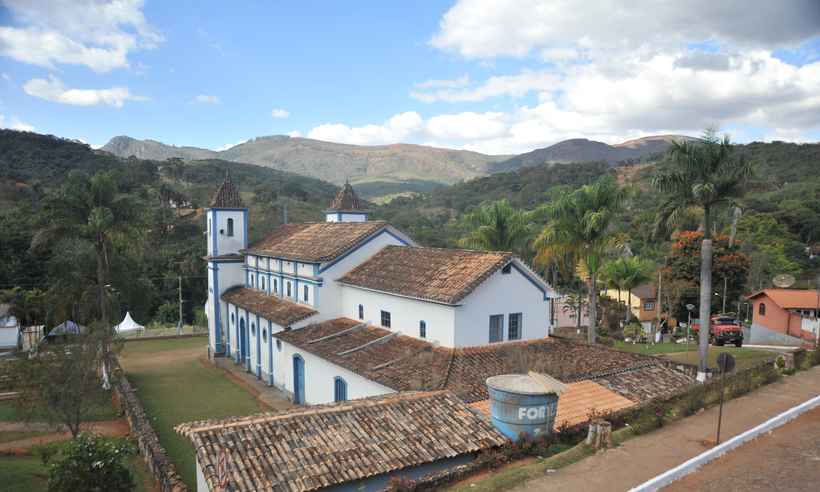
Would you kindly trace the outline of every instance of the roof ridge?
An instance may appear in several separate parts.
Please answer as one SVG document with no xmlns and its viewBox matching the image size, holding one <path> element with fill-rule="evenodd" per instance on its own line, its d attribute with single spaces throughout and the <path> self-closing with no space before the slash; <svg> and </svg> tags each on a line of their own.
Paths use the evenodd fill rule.
<svg viewBox="0 0 820 492">
<path fill-rule="evenodd" d="M 439 389 L 428 391 L 404 391 L 369 397 L 317 405 L 304 406 L 278 412 L 266 412 L 239 417 L 231 417 L 220 419 L 210 419 L 181 423 L 174 427 L 175 431 L 185 435 L 207 431 L 255 424 L 269 423 L 288 418 L 313 415 L 321 415 L 329 413 L 346 411 L 353 408 L 368 408 L 386 405 L 399 401 L 410 401 L 442 395 L 453 394 L 450 390 Z"/>
</svg>

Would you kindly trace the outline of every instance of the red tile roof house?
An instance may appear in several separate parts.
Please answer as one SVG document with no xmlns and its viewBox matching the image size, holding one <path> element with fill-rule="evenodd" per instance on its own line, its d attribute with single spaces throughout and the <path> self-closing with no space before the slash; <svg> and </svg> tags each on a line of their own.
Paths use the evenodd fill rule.
<svg viewBox="0 0 820 492">
<path fill-rule="evenodd" d="M 747 297 L 752 303 L 753 317 L 747 344 L 799 346 L 808 343 L 814 343 L 816 339 L 820 325 L 818 318 L 820 311 L 820 299 L 816 290 L 783 289 L 766 289 Z"/>
</svg>

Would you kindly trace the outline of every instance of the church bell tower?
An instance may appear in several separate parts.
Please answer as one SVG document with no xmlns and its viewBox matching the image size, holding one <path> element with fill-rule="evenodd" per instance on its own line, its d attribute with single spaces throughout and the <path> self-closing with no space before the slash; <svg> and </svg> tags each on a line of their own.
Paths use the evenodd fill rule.
<svg viewBox="0 0 820 492">
<path fill-rule="evenodd" d="M 327 222 L 362 222 L 367 221 L 369 213 L 364 207 L 349 182 L 347 181 L 338 193 L 328 209 L 325 210 Z"/>
</svg>

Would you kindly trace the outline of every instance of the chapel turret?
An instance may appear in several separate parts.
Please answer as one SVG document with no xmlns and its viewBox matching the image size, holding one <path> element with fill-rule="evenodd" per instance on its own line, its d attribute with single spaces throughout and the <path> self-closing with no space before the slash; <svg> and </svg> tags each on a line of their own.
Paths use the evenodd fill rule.
<svg viewBox="0 0 820 492">
<path fill-rule="evenodd" d="M 327 222 L 362 222 L 368 219 L 369 211 L 364 208 L 363 204 L 353 189 L 349 182 L 346 182 L 340 191 L 339 191 L 327 210 L 325 210 Z"/>
</svg>

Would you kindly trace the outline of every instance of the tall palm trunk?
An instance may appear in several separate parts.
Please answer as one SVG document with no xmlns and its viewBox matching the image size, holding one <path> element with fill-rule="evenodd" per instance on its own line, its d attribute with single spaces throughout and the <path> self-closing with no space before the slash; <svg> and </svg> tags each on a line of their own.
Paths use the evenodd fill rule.
<svg viewBox="0 0 820 492">
<path fill-rule="evenodd" d="M 624 324 L 629 324 L 631 320 L 631 310 L 632 306 L 631 299 L 632 301 L 631 292 L 631 288 L 627 290 L 627 300 L 626 323 Z"/>
<path fill-rule="evenodd" d="M 704 213 L 704 238 L 702 244 L 701 261 L 700 309 L 699 350 L 699 379 L 705 379 L 705 375 L 708 367 L 707 362 L 710 333 L 711 303 L 712 291 L 712 261 L 713 251 L 711 225 L 710 208 L 705 206 Z"/>
<path fill-rule="evenodd" d="M 597 319 L 597 303 L 598 293 L 596 283 L 596 272 L 591 272 L 589 282 L 589 306 L 588 310 L 589 314 L 589 324 L 587 332 L 588 343 L 593 345 L 596 341 Z"/>
</svg>

